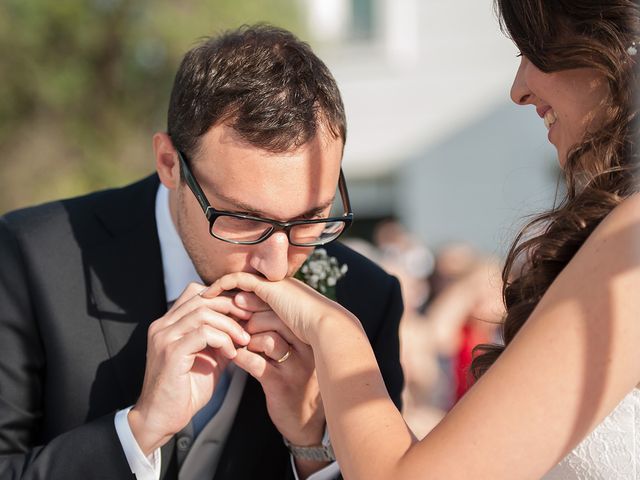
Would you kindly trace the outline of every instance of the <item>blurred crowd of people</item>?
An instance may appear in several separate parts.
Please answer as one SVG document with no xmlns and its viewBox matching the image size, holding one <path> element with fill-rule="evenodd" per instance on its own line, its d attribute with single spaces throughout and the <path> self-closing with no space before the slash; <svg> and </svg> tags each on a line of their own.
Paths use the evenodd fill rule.
<svg viewBox="0 0 640 480">
<path fill-rule="evenodd" d="M 405 388 L 403 394 L 403 416 L 418 438 L 427 434 L 464 394 L 470 385 L 469 367 L 472 359 L 472 350 L 477 344 L 499 342 L 499 324 L 503 315 L 501 268 L 498 259 L 485 254 L 464 243 L 447 244 L 433 251 L 420 239 L 395 220 L 384 220 L 375 227 L 372 244 L 360 239 L 350 239 L 346 241 L 351 247 L 377 262 L 399 279 L 402 287 L 405 310 L 400 328 L 401 360 L 405 376 Z"/>
</svg>

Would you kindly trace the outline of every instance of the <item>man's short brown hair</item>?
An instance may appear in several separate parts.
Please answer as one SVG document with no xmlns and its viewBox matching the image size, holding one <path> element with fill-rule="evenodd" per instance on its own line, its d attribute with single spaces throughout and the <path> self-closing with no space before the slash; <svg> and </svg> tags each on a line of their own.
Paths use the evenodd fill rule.
<svg viewBox="0 0 640 480">
<path fill-rule="evenodd" d="M 320 127 L 336 138 L 346 139 L 346 122 L 343 103 L 336 82 L 326 66 L 312 51 L 308 44 L 301 41 L 288 31 L 268 25 L 243 26 L 207 40 L 186 53 L 175 78 L 168 111 L 168 131 L 176 148 L 191 156 L 197 153 L 199 138 L 215 125 L 223 122 L 229 125 L 248 143 L 264 150 L 275 152 L 289 151 L 305 144 L 316 136 Z"/>
</svg>

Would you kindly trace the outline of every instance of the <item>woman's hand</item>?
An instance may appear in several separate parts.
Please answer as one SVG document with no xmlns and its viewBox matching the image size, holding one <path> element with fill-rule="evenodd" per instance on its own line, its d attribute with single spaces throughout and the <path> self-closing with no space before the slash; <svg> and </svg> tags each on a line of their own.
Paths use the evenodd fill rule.
<svg viewBox="0 0 640 480">
<path fill-rule="evenodd" d="M 334 317 L 348 318 L 352 321 L 357 321 L 353 315 L 341 306 L 325 297 L 304 283 L 292 278 L 288 278 L 278 282 L 272 282 L 258 276 L 248 273 L 240 272 L 227 275 L 220 278 L 201 294 L 204 298 L 215 298 L 222 292 L 237 289 L 254 293 L 267 304 L 303 343 L 310 344 L 313 333 L 323 319 Z"/>
</svg>

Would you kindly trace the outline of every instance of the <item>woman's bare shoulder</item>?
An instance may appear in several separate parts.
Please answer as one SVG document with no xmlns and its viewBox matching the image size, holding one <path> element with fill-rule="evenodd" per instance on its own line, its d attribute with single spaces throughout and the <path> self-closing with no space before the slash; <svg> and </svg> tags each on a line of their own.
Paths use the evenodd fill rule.
<svg viewBox="0 0 640 480">
<path fill-rule="evenodd" d="M 609 229 L 618 229 L 621 227 L 637 227 L 640 220 L 640 193 L 635 193 L 624 200 L 607 215 L 599 228 L 606 231 L 612 231 Z"/>
<path fill-rule="evenodd" d="M 601 223 L 588 238 L 580 252 L 576 256 L 576 262 L 595 262 L 601 264 L 612 260 L 615 264 L 624 264 L 636 266 L 640 266 L 640 193 L 636 193 L 625 199 L 607 215 Z M 597 254 L 597 259 L 588 257 Z"/>
</svg>

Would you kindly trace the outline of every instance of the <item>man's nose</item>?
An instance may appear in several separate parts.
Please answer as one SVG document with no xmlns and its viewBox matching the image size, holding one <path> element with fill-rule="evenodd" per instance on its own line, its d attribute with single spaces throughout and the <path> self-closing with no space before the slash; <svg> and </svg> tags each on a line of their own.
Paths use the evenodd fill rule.
<svg viewBox="0 0 640 480">
<path fill-rule="evenodd" d="M 287 275 L 289 267 L 288 257 L 290 245 L 286 233 L 282 231 L 279 231 L 274 233 L 266 240 L 254 246 L 251 254 L 250 265 L 256 270 L 266 277 L 269 281 L 276 281 L 284 279 Z"/>
<path fill-rule="evenodd" d="M 510 95 L 513 102 L 519 105 L 524 105 L 532 103 L 532 94 L 526 81 L 525 73 L 531 62 L 526 57 L 522 56 L 519 67 L 516 74 L 511 88 Z"/>
</svg>

